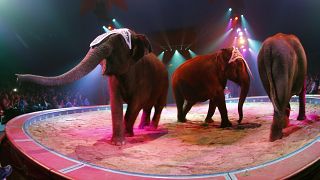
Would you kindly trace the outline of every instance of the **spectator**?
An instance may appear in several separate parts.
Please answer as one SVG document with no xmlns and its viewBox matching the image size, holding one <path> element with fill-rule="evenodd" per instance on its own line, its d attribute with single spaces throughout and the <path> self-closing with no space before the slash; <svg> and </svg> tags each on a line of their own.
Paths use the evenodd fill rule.
<svg viewBox="0 0 320 180">
<path fill-rule="evenodd" d="M 90 103 L 87 97 L 85 97 L 84 100 L 83 105 L 86 106 L 90 106 Z"/>
<path fill-rule="evenodd" d="M 59 103 L 58 108 L 64 108 L 65 106 L 64 100 L 62 98 Z"/>
<path fill-rule="evenodd" d="M 51 88 L 39 87 L 35 85 L 29 85 L 19 89 L 7 88 L 0 88 L 0 116 L 3 124 L 5 123 L 14 117 L 21 114 L 26 113 L 42 110 L 56 108 L 60 108 L 76 106 L 90 105 L 88 98 L 85 98 L 82 94 L 64 90 L 56 88 Z M 69 100 L 72 99 L 72 102 Z"/>
<path fill-rule="evenodd" d="M 72 107 L 74 105 L 70 102 L 70 98 L 68 96 L 64 99 L 66 100 L 65 107 Z"/>
<path fill-rule="evenodd" d="M 312 81 L 311 86 L 310 94 L 318 94 L 319 84 L 320 79 L 319 74 L 317 76 L 313 77 L 311 81 Z"/>
<path fill-rule="evenodd" d="M 1 180 L 4 179 L 9 176 L 12 172 L 12 167 L 9 165 L 8 165 L 4 167 L 0 167 L 0 178 Z"/>
</svg>

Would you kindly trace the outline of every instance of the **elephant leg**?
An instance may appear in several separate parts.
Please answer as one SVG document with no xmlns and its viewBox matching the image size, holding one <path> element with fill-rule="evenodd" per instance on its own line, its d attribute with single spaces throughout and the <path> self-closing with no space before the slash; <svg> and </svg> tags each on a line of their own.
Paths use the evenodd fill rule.
<svg viewBox="0 0 320 180">
<path fill-rule="evenodd" d="M 178 87 L 173 87 L 173 91 L 176 103 L 177 109 L 177 114 L 178 122 L 183 122 L 187 121 L 185 119 L 185 117 L 183 117 L 183 110 L 184 98 L 178 89 Z"/>
<path fill-rule="evenodd" d="M 152 131 L 157 129 L 159 122 L 162 110 L 164 106 L 155 106 L 155 111 L 153 116 L 152 121 L 150 125 L 147 129 L 148 130 Z"/>
<path fill-rule="evenodd" d="M 159 122 L 161 114 L 161 113 L 163 109 L 166 104 L 167 91 L 164 91 L 166 92 L 161 95 L 163 96 L 160 96 L 157 103 L 154 107 L 155 107 L 155 111 L 153 116 L 151 126 L 150 124 L 149 130 L 153 130 L 157 129 Z"/>
<path fill-rule="evenodd" d="M 275 92 L 278 92 L 276 93 L 271 93 L 271 101 L 273 102 L 274 106 L 274 110 L 273 121 L 271 126 L 270 141 L 272 142 L 283 137 L 282 129 L 288 126 L 289 122 L 290 107 L 289 103 L 290 97 L 289 90 L 285 87 L 282 86 L 281 82 L 288 82 L 287 80 L 283 81 L 279 75 L 277 82 L 276 80 L 275 83 Z"/>
<path fill-rule="evenodd" d="M 186 122 L 186 116 L 187 114 L 195 103 L 196 102 L 192 102 L 188 101 L 187 102 L 183 109 L 183 117 L 184 121 L 182 122 Z"/>
<path fill-rule="evenodd" d="M 112 121 L 113 135 L 112 133 L 111 143 L 115 145 L 120 146 L 125 144 L 124 130 L 123 113 L 123 106 L 122 101 L 123 103 L 122 97 L 118 89 L 119 89 L 119 82 L 114 76 L 110 76 L 108 79 L 110 90 L 110 101 L 111 107 Z"/>
<path fill-rule="evenodd" d="M 133 136 L 134 136 L 133 129 L 134 123 L 138 115 L 140 110 L 142 109 L 140 108 L 136 105 L 130 104 L 128 104 L 128 106 L 125 116 L 125 130 L 126 130 L 125 132 L 126 136 L 130 137 Z"/>
<path fill-rule="evenodd" d="M 305 106 L 306 98 L 305 100 L 306 88 L 306 80 L 304 80 L 303 88 L 302 89 L 299 95 L 299 113 L 297 119 L 298 120 L 302 120 L 306 119 L 305 110 Z"/>
<path fill-rule="evenodd" d="M 205 122 L 208 123 L 212 123 L 213 121 L 212 116 L 214 115 L 216 107 L 217 106 L 214 100 L 215 99 L 210 99 L 209 103 L 209 107 L 208 111 L 207 116 L 205 119 Z"/>
<path fill-rule="evenodd" d="M 221 117 L 221 124 L 220 126 L 221 128 L 230 127 L 232 126 L 232 123 L 229 121 L 228 116 L 227 110 L 226 108 L 225 97 L 223 91 L 220 91 L 216 99 L 217 100 L 217 104 Z"/>
<path fill-rule="evenodd" d="M 283 136 L 282 130 L 284 125 L 282 122 L 285 122 L 285 118 L 287 118 L 285 113 L 274 112 L 273 121 L 271 127 L 270 139 L 268 139 L 272 142 L 278 139 L 281 139 Z"/>
<path fill-rule="evenodd" d="M 139 126 L 139 129 L 145 129 L 143 128 L 150 125 L 150 119 L 151 109 L 153 108 L 145 108 L 144 107 L 143 112 Z"/>
</svg>

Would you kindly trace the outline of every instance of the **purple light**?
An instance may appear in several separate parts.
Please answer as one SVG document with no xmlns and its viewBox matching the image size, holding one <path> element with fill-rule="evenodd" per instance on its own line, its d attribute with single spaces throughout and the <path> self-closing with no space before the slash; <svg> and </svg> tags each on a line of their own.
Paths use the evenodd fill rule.
<svg viewBox="0 0 320 180">
<path fill-rule="evenodd" d="M 227 26 L 227 30 L 232 29 L 232 19 L 230 19 Z"/>
</svg>

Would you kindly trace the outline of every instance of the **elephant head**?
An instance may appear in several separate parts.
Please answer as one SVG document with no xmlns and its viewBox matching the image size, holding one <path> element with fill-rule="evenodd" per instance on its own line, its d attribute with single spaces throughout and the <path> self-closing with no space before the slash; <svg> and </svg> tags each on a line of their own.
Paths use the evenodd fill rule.
<svg viewBox="0 0 320 180">
<path fill-rule="evenodd" d="M 246 61 L 241 54 L 238 49 L 233 47 L 233 48 L 222 49 L 222 54 L 223 58 L 227 64 L 225 67 L 226 78 L 234 82 L 240 86 L 241 90 L 238 104 L 238 108 L 239 118 L 238 123 L 242 123 L 241 122 L 243 118 L 243 104 L 247 96 L 249 90 L 250 84 L 250 80 L 249 73 L 252 77 L 251 71 Z"/>
<path fill-rule="evenodd" d="M 28 81 L 44 85 L 54 86 L 55 85 L 60 85 L 70 83 L 77 80 L 81 78 L 93 70 L 98 64 L 104 60 L 105 68 L 103 74 L 110 75 L 121 75 L 125 73 L 129 70 L 129 67 L 135 63 L 145 55 L 151 52 L 151 46 L 149 41 L 144 35 L 138 34 L 128 29 L 121 29 L 127 32 L 128 38 L 119 33 L 110 33 L 102 39 L 100 38 L 98 43 L 92 45 L 86 55 L 80 63 L 76 66 L 67 72 L 61 75 L 52 77 L 46 77 L 27 74 L 17 74 L 17 79 L 20 81 Z"/>
</svg>

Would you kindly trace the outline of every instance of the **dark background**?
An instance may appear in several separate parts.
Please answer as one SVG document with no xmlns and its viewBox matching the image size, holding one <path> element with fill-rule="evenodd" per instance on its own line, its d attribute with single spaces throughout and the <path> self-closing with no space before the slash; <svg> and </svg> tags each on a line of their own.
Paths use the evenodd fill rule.
<svg viewBox="0 0 320 180">
<path fill-rule="evenodd" d="M 314 0 L 122 0 L 120 4 L 115 0 L 96 0 L 96 2 L 104 1 L 110 3 L 109 7 L 100 9 L 95 5 L 92 9 L 85 5 L 85 0 L 0 0 L 0 75 L 1 79 L 0 86 L 5 86 L 9 83 L 15 83 L 14 73 L 29 73 L 43 75 L 57 75 L 66 71 L 78 63 L 88 50 L 90 42 L 97 36 L 104 33 L 102 26 L 112 24 L 111 19 L 116 18 L 121 25 L 147 35 L 153 44 L 154 52 L 158 55 L 168 44 L 174 47 L 178 45 L 188 46 L 198 54 L 208 53 L 205 49 L 217 40 L 225 28 L 224 16 L 230 6 L 233 10 L 234 15 L 244 14 L 252 29 L 252 34 L 255 39 L 262 42 L 267 37 L 279 32 L 294 34 L 299 37 L 306 51 L 308 59 L 308 74 L 314 74 L 319 73 L 320 59 L 319 43 L 320 39 L 320 0 Z M 105 94 L 107 84 L 104 77 L 95 75 L 100 74 L 99 69 L 90 77 L 85 77 L 91 82 L 87 83 L 78 82 L 73 85 L 86 92 L 101 96 Z M 260 81 L 257 76 L 254 81 Z M 252 66 L 253 71 L 257 68 Z"/>
</svg>

